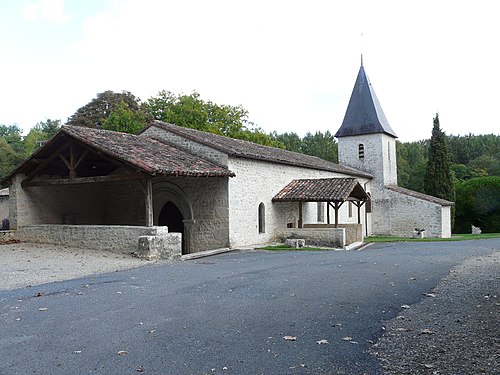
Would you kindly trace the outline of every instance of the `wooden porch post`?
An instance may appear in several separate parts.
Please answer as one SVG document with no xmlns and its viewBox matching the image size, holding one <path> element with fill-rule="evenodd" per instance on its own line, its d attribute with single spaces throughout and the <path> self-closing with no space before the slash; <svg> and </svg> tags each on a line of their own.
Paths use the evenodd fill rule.
<svg viewBox="0 0 500 375">
<path fill-rule="evenodd" d="M 297 202 L 299 203 L 299 213 L 298 224 L 298 228 L 302 228 L 303 223 L 302 216 L 302 203 L 301 201 Z"/>
<path fill-rule="evenodd" d="M 327 223 L 329 226 L 330 222 L 330 208 L 331 202 L 328 201 L 327 204 Z"/>
<path fill-rule="evenodd" d="M 334 203 L 335 217 L 335 228 L 338 228 L 338 212 L 339 206 L 340 208 L 339 202 L 335 201 Z"/>
<path fill-rule="evenodd" d="M 361 204 L 362 203 L 358 202 L 357 202 L 356 206 L 357 204 L 358 220 L 358 224 L 361 224 Z"/>
<path fill-rule="evenodd" d="M 147 178 L 145 182 L 145 196 L 146 224 L 147 227 L 151 227 L 154 225 L 153 212 L 153 201 L 152 184 L 152 180 L 151 178 Z"/>
</svg>

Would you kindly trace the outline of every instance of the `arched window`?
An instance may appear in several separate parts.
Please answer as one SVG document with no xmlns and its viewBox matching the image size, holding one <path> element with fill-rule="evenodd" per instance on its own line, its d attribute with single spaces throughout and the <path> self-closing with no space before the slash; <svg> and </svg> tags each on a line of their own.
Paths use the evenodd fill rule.
<svg viewBox="0 0 500 375">
<path fill-rule="evenodd" d="M 265 233 L 265 207 L 264 203 L 261 202 L 259 205 L 258 210 L 258 227 L 259 233 Z"/>
<path fill-rule="evenodd" d="M 363 159 L 364 157 L 364 144 L 359 144 L 358 147 L 358 153 L 359 159 Z"/>
</svg>

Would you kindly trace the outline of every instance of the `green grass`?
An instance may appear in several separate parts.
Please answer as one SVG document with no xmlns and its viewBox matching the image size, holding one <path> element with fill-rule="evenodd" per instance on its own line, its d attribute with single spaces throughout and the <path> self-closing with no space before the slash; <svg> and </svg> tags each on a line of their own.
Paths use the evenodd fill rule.
<svg viewBox="0 0 500 375">
<path fill-rule="evenodd" d="M 380 236 L 372 236 L 364 238 L 364 242 L 370 243 L 377 242 L 429 242 L 452 241 L 457 241 L 472 240 L 481 239 L 496 238 L 500 238 L 500 233 L 483 233 L 481 234 L 455 234 L 450 238 L 408 238 L 402 237 Z"/>
<path fill-rule="evenodd" d="M 260 250 L 281 251 L 325 251 L 332 250 L 329 248 L 319 248 L 311 247 L 293 248 L 286 245 L 273 245 L 271 246 L 267 246 L 256 248 L 256 249 Z"/>
</svg>

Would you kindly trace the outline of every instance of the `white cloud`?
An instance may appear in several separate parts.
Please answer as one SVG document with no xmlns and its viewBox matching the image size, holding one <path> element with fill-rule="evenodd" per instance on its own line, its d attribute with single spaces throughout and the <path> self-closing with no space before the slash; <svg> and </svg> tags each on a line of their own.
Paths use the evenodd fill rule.
<svg viewBox="0 0 500 375">
<path fill-rule="evenodd" d="M 66 22 L 69 18 L 65 11 L 65 7 L 64 0 L 34 0 L 24 5 L 21 11 L 21 14 L 24 20 L 28 22 L 43 21 L 51 23 L 61 24 Z"/>
</svg>

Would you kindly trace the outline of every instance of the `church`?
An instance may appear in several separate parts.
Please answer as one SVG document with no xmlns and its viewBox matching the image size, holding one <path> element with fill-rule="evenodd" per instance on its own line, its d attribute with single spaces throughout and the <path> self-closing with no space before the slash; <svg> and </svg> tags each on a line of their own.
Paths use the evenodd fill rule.
<svg viewBox="0 0 500 375">
<path fill-rule="evenodd" d="M 362 243 L 364 237 L 370 235 L 451 237 L 451 202 L 397 186 L 396 134 L 389 124 L 364 69 L 361 65 L 343 121 L 335 136 L 338 140 L 339 163 L 335 164 L 315 157 L 155 121 L 136 135 L 66 125 L 41 148 L 4 179 L 10 189 L 10 224 L 18 240 L 58 244 L 132 253 L 148 258 L 178 259 L 180 256 L 212 250 L 243 248 L 288 240 L 304 240 L 307 245 L 347 248 L 353 243 Z"/>
</svg>

